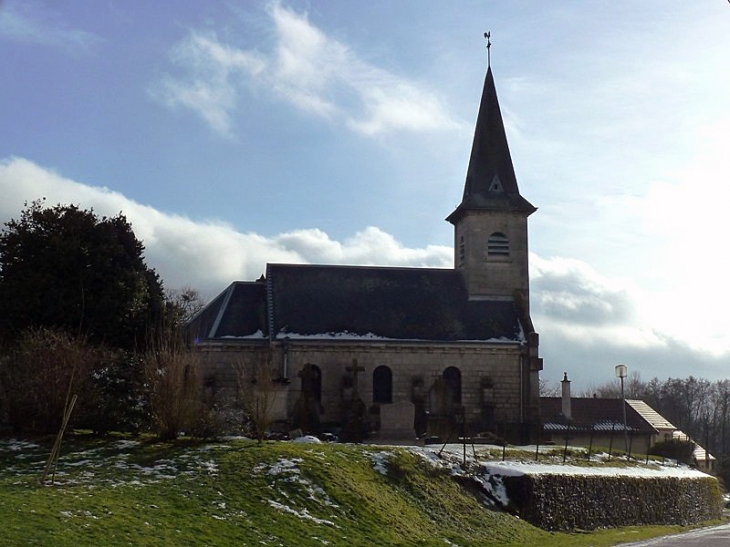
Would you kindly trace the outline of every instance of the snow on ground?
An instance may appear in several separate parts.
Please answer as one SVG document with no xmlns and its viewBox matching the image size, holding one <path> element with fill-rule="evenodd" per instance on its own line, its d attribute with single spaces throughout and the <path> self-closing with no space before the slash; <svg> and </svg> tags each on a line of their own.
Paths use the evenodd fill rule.
<svg viewBox="0 0 730 547">
<path fill-rule="evenodd" d="M 568 463 L 562 463 L 562 449 L 553 446 L 545 447 L 508 447 L 505 451 L 502 446 L 479 445 L 474 446 L 459 444 L 447 444 L 388 448 L 406 448 L 430 465 L 443 469 L 449 469 L 452 475 L 469 478 L 480 483 L 488 504 L 506 509 L 510 502 L 502 478 L 509 476 L 562 474 L 571 475 L 624 477 L 677 477 L 686 478 L 703 477 L 707 475 L 695 469 L 670 463 L 664 464 L 634 460 L 629 461 L 624 457 L 609 458 L 607 454 L 595 454 L 591 456 L 592 466 L 579 465 L 581 460 L 588 463 L 587 459 L 572 457 Z M 374 469 L 383 474 L 388 474 L 384 465 L 388 452 L 371 453 Z M 587 452 L 581 448 L 571 447 L 572 452 L 581 452 L 587 456 Z M 505 461 L 500 460 L 504 453 Z"/>
<path fill-rule="evenodd" d="M 486 504 L 506 509 L 510 502 L 502 479 L 509 476 L 563 474 L 593 476 L 635 477 L 703 477 L 705 473 L 672 463 L 665 465 L 614 457 L 610 459 L 606 454 L 592 454 L 590 466 L 579 465 L 587 460 L 587 453 L 571 446 L 571 461 L 562 464 L 563 450 L 557 447 L 508 447 L 480 445 L 447 444 L 420 446 L 395 446 L 373 445 L 366 452 L 375 471 L 384 476 L 388 475 L 388 461 L 396 450 L 408 450 L 428 465 L 447 470 L 455 476 L 468 478 L 480 483 Z M 149 465 L 136 464 L 127 451 L 141 444 L 133 440 L 120 440 L 108 445 L 64 454 L 62 464 L 56 474 L 56 485 L 86 485 L 90 488 L 100 483 L 108 483 L 114 487 L 124 485 L 145 486 L 182 476 L 217 475 L 219 470 L 213 452 L 232 448 L 229 443 L 214 443 L 188 450 L 171 459 L 160 459 Z M 272 463 L 261 462 L 253 468 L 253 473 L 266 476 L 272 488 L 272 498 L 264 501 L 278 510 L 318 524 L 333 526 L 337 515 L 319 518 L 309 514 L 306 508 L 296 509 L 296 502 L 312 501 L 337 513 L 341 508 L 330 499 L 326 491 L 303 476 L 301 468 L 303 458 L 281 458 Z M 38 445 L 16 440 L 0 440 L 0 451 L 12 452 L 19 464 L 6 467 L 2 472 L 15 475 L 41 474 L 48 456 Z M 314 445 L 308 452 L 316 457 L 323 466 L 333 465 Z M 216 502 L 222 518 L 234 516 L 227 511 L 224 502 Z M 293 442 L 320 443 L 315 437 L 302 437 Z M 109 474 L 107 468 L 130 472 Z"/>
<path fill-rule="evenodd" d="M 321 444 L 322 441 L 316 437 L 311 435 L 303 435 L 305 436 L 298 437 L 292 441 L 296 443 L 313 444 Z"/>
<path fill-rule="evenodd" d="M 131 455 L 126 452 L 115 452 L 136 447 L 141 442 L 132 440 L 118 440 L 108 445 L 77 451 L 65 451 L 56 471 L 54 483 L 58 485 L 86 485 L 90 487 L 103 482 L 115 487 L 125 485 L 142 486 L 176 478 L 181 475 L 194 476 L 202 474 L 216 476 L 218 471 L 217 463 L 206 453 L 210 450 L 219 448 L 224 445 L 210 445 L 199 447 L 178 456 L 175 460 L 167 459 L 156 460 L 153 465 L 141 465 L 130 461 Z M 11 465 L 5 468 L 4 472 L 21 476 L 30 474 L 40 476 L 46 465 L 48 452 L 38 445 L 12 440 L 0 440 L 0 451 L 23 452 L 14 455 L 14 459 L 25 461 L 20 465 Z M 120 478 L 121 474 L 115 473 L 112 477 L 107 471 L 112 469 L 119 471 L 132 471 L 127 478 Z"/>
<path fill-rule="evenodd" d="M 586 467 L 569 464 L 548 464 L 517 462 L 510 462 L 506 461 L 497 463 L 486 463 L 482 464 L 485 470 L 492 475 L 510 476 L 533 475 L 553 475 L 557 474 L 568 475 L 597 476 L 632 477 L 701 477 L 706 475 L 700 471 L 682 466 L 662 466 L 614 467 L 610 466 L 594 467 Z"/>
<path fill-rule="evenodd" d="M 377 452 L 369 452 L 368 454 L 373 464 L 373 469 L 379 473 L 383 475 L 387 476 L 388 473 L 387 468 L 387 460 L 391 457 L 392 452 L 388 451 L 381 451 Z"/>
</svg>

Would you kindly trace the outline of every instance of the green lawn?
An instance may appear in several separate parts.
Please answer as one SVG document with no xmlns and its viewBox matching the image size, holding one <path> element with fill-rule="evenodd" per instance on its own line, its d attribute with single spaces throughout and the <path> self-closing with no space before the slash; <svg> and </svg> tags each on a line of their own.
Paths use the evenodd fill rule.
<svg viewBox="0 0 730 547">
<path fill-rule="evenodd" d="M 681 530 L 677 527 L 642 527 L 569 534 L 549 533 L 487 506 L 452 479 L 447 468 L 436 468 L 408 451 L 383 447 L 335 444 L 262 443 L 240 440 L 211 443 L 141 441 L 76 437 L 64 443 L 54 485 L 38 485 L 50 447 L 0 441 L 0 545 L 102 546 L 107 545 L 422 545 L 495 546 L 499 545 L 582 546 L 606 546 Z"/>
</svg>

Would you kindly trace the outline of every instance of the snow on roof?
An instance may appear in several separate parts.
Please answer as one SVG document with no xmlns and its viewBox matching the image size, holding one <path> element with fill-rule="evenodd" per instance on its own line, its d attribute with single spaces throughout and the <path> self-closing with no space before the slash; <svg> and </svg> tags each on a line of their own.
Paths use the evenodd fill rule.
<svg viewBox="0 0 730 547">
<path fill-rule="evenodd" d="M 684 441 L 691 441 L 695 443 L 695 448 L 693 452 L 693 458 L 698 461 L 715 460 L 717 459 L 703 447 L 698 444 L 690 438 L 687 434 L 680 430 L 675 430 L 672 434 L 673 439 Z"/>
<path fill-rule="evenodd" d="M 650 406 L 642 400 L 626 400 L 626 403 L 632 408 L 645 420 L 653 427 L 658 430 L 662 430 L 669 429 L 674 430 L 676 427 Z"/>
</svg>

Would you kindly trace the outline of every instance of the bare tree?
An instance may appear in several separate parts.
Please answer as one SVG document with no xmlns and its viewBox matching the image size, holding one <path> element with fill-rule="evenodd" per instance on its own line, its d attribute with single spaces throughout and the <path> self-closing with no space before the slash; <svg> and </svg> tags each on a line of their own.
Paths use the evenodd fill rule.
<svg viewBox="0 0 730 547">
<path fill-rule="evenodd" d="M 172 315 L 173 321 L 177 324 L 183 324 L 187 322 L 205 307 L 206 303 L 197 290 L 188 286 L 184 286 L 179 289 L 174 289 L 166 292 L 166 300 L 168 307 L 168 315 Z"/>
<path fill-rule="evenodd" d="M 242 361 L 235 362 L 235 367 L 241 404 L 250 424 L 252 433 L 259 442 L 263 441 L 272 423 L 272 412 L 277 392 L 271 365 L 271 353 L 266 359 L 248 366 Z"/>
<path fill-rule="evenodd" d="M 561 389 L 559 383 L 555 382 L 554 383 L 540 376 L 539 383 L 539 393 L 540 397 L 556 397 L 561 395 Z"/>
<path fill-rule="evenodd" d="M 153 426 L 160 438 L 167 440 L 175 439 L 183 431 L 191 432 L 195 429 L 196 421 L 203 411 L 202 396 L 202 380 L 199 354 L 187 347 L 171 333 L 158 340 L 156 345 L 147 352 L 145 359 L 145 369 L 149 392 Z"/>
</svg>

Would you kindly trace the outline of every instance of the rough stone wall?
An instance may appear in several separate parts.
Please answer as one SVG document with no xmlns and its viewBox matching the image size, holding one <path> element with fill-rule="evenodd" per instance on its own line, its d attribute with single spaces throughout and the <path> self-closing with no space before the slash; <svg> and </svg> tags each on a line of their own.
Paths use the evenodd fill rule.
<svg viewBox="0 0 730 547">
<path fill-rule="evenodd" d="M 545 474 L 503 478 L 514 511 L 522 518 L 535 525 L 547 530 L 556 531 L 637 525 L 677 524 L 681 525 L 694 524 L 722 517 L 722 506 L 718 482 L 715 478 L 708 476 L 699 478 L 669 477 L 583 476 Z"/>
<path fill-rule="evenodd" d="M 373 371 L 383 364 L 392 370 L 392 402 L 412 401 L 415 378 L 423 379 L 423 389 L 427 394 L 434 381 L 448 367 L 457 367 L 461 373 L 461 400 L 466 409 L 468 422 L 476 427 L 482 422 L 485 399 L 492 402 L 494 423 L 513 430 L 522 420 L 521 396 L 528 392 L 523 385 L 527 374 L 521 370 L 525 348 L 517 344 L 460 344 L 438 345 L 418 343 L 290 343 L 287 348 L 280 343 L 275 344 L 270 352 L 268 345 L 250 346 L 235 343 L 211 345 L 203 348 L 208 374 L 215 376 L 215 386 L 229 387 L 236 382 L 236 366 L 242 364 L 251 368 L 269 363 L 273 377 L 277 377 L 282 370 L 286 350 L 289 382 L 285 403 L 289 417 L 301 392 L 301 383 L 298 374 L 306 364 L 315 364 L 321 370 L 322 422 L 339 422 L 343 378 L 352 374 L 345 369 L 352 366 L 354 359 L 364 370 L 358 373 L 358 393 L 367 406 L 373 405 Z"/>
</svg>

